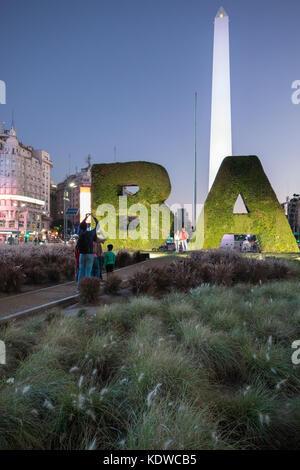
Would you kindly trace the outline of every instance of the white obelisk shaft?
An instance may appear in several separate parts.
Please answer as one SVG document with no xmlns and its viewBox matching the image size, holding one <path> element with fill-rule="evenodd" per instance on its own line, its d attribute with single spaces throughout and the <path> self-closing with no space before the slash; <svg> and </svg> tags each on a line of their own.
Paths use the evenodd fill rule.
<svg viewBox="0 0 300 470">
<path fill-rule="evenodd" d="M 232 155 L 231 120 L 230 76 L 229 32 L 229 18 L 222 6 L 218 12 L 214 22 L 214 37 L 213 60 L 212 94 L 211 115 L 210 159 L 209 174 L 209 189 L 211 188 L 222 161 L 225 157 Z"/>
</svg>

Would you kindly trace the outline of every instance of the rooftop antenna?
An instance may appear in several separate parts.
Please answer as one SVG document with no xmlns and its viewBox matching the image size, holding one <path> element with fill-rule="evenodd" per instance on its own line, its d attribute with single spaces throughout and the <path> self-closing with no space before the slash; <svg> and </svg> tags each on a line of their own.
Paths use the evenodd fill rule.
<svg viewBox="0 0 300 470">
<path fill-rule="evenodd" d="M 92 158 L 90 154 L 89 153 L 86 159 L 87 165 L 88 163 L 88 168 L 92 167 L 91 166 L 91 162 Z"/>
<path fill-rule="evenodd" d="M 14 128 L 15 128 L 14 119 L 14 109 L 12 109 L 12 114 L 11 127 Z"/>
<path fill-rule="evenodd" d="M 195 92 L 194 101 L 194 194 L 193 215 L 193 222 L 194 230 L 196 225 L 197 207 L 197 92 Z"/>
</svg>

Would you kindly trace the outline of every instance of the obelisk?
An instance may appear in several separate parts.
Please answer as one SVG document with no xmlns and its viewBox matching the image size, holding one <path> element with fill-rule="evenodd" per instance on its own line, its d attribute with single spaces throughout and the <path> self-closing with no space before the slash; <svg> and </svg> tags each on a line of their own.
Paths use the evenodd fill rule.
<svg viewBox="0 0 300 470">
<path fill-rule="evenodd" d="M 222 161 L 227 156 L 232 156 L 231 119 L 230 75 L 229 29 L 229 17 L 222 6 L 218 11 L 214 21 L 213 67 L 212 84 L 211 121 L 210 152 L 209 179 L 209 189 L 211 188 Z"/>
</svg>

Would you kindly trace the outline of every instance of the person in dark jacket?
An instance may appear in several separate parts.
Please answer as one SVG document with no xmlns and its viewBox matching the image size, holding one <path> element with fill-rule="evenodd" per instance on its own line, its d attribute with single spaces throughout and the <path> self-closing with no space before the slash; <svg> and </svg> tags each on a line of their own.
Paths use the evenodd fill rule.
<svg viewBox="0 0 300 470">
<path fill-rule="evenodd" d="M 98 221 L 96 217 L 92 214 L 86 214 L 85 219 L 80 223 L 79 230 L 79 237 L 78 241 L 77 246 L 79 253 L 79 264 L 78 283 L 85 277 L 90 277 L 92 269 L 94 260 L 94 251 L 93 242 L 97 240 L 97 236 L 96 232 Z M 88 228 L 86 220 L 90 215 L 93 217 L 95 224 L 95 229 L 88 231 L 87 228 Z"/>
</svg>

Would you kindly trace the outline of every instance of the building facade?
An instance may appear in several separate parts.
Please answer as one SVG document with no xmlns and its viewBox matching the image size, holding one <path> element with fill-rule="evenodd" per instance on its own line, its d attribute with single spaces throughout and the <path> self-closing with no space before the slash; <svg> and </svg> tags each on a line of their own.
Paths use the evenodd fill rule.
<svg viewBox="0 0 300 470">
<path fill-rule="evenodd" d="M 299 234 L 300 232 L 300 195 L 298 194 L 294 194 L 292 198 L 288 197 L 287 197 L 285 202 L 281 204 L 282 208 L 283 208 L 288 220 L 292 230 L 294 234 Z"/>
<path fill-rule="evenodd" d="M 67 215 L 68 226 L 71 227 L 76 228 L 80 221 L 84 209 L 83 204 L 87 197 L 90 197 L 91 179 L 91 168 L 90 159 L 88 159 L 88 166 L 73 174 L 67 177 L 63 182 L 57 184 L 51 183 L 51 218 L 53 223 L 60 222 L 64 219 L 64 212 L 69 208 L 78 209 L 78 215 Z M 90 212 L 90 203 L 85 206 L 86 212 Z"/>
<path fill-rule="evenodd" d="M 36 235 L 49 230 L 50 224 L 50 171 L 53 166 L 49 153 L 43 150 L 37 150 L 18 141 L 16 128 L 12 125 L 10 129 L 2 131 L 2 127 L 0 125 L 0 237 L 5 237 L 12 234 L 21 235 L 31 234 Z"/>
</svg>

